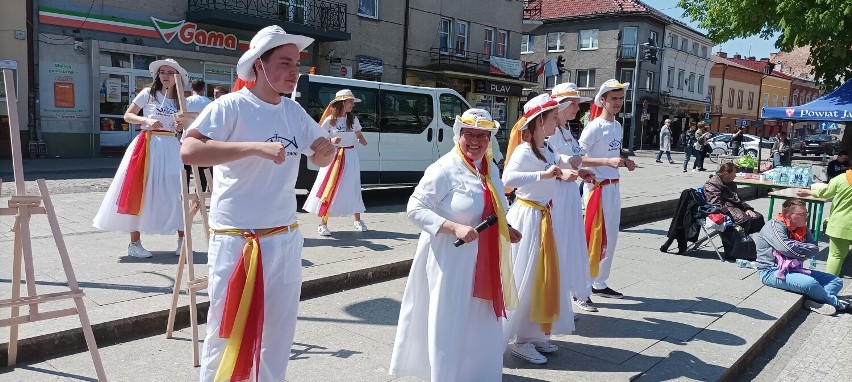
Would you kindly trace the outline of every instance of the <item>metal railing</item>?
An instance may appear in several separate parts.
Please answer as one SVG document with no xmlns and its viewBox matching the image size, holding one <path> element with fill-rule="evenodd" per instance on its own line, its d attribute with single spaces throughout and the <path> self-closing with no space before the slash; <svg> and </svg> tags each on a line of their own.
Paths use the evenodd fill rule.
<svg viewBox="0 0 852 382">
<path fill-rule="evenodd" d="M 431 64 L 437 67 L 446 67 L 444 68 L 458 67 L 472 69 L 485 74 L 490 73 L 490 62 L 489 58 L 494 55 L 466 50 L 447 48 L 431 48 L 430 51 Z"/>
<path fill-rule="evenodd" d="M 324 29 L 345 32 L 347 28 L 347 4 L 324 0 L 189 0 L 188 11 L 196 11 L 215 10 L 278 20 L 286 22 L 312 26 Z"/>
<path fill-rule="evenodd" d="M 618 59 L 636 59 L 636 53 L 637 49 L 636 45 L 630 45 L 620 44 L 618 50 Z"/>
<path fill-rule="evenodd" d="M 542 0 L 524 0 L 523 19 L 539 19 L 541 16 L 542 4 Z"/>
</svg>

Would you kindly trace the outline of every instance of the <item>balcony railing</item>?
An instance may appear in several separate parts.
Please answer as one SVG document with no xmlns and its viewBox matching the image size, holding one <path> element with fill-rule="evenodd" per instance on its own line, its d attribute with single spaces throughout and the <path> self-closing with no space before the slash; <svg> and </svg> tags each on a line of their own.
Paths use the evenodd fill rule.
<svg viewBox="0 0 852 382">
<path fill-rule="evenodd" d="M 632 60 L 636 58 L 636 45 L 628 45 L 620 44 L 618 50 L 618 59 L 628 59 Z"/>
<path fill-rule="evenodd" d="M 332 31 L 345 32 L 347 28 L 347 4 L 324 0 L 189 0 L 188 12 L 219 11 L 246 16 L 263 18 L 322 29 Z"/>
<path fill-rule="evenodd" d="M 540 19 L 541 17 L 542 4 L 542 0 L 524 0 L 523 19 Z"/>
<path fill-rule="evenodd" d="M 492 55 L 485 53 L 476 52 L 469 50 L 446 48 L 432 48 L 430 51 L 431 65 L 438 69 L 472 69 L 477 72 L 494 75 L 490 69 L 491 65 L 489 59 Z M 520 77 L 524 77 L 523 70 Z"/>
</svg>

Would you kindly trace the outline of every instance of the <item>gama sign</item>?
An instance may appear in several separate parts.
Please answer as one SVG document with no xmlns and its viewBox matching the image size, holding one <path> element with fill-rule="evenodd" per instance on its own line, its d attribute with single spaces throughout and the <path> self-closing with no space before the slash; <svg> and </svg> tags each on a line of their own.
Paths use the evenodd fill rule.
<svg viewBox="0 0 852 382">
<path fill-rule="evenodd" d="M 245 47 L 241 47 L 240 39 L 234 34 L 217 31 L 210 31 L 199 28 L 197 24 L 183 20 L 176 22 L 167 21 L 151 17 L 152 22 L 159 33 L 166 43 L 170 43 L 175 37 L 184 44 L 194 44 L 198 46 L 230 50 L 235 50 L 240 49 L 245 51 L 248 47 L 246 42 Z"/>
</svg>

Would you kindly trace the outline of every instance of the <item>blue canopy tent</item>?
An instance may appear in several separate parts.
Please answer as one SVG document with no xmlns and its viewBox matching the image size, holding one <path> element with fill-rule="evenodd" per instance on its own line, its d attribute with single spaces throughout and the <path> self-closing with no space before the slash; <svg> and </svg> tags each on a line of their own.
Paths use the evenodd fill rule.
<svg viewBox="0 0 852 382">
<path fill-rule="evenodd" d="M 846 82 L 830 93 L 824 95 L 806 104 L 798 106 L 780 107 L 762 107 L 761 119 L 769 119 L 795 121 L 852 122 L 852 80 Z"/>
</svg>

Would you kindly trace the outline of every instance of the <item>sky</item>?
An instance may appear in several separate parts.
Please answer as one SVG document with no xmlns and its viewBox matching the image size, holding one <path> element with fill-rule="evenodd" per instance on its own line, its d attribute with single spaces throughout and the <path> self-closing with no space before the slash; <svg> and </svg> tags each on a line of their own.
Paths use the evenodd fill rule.
<svg viewBox="0 0 852 382">
<path fill-rule="evenodd" d="M 744 39 L 731 40 L 715 46 L 713 50 L 714 53 L 721 50 L 731 55 L 738 53 L 745 57 L 750 56 L 754 56 L 759 59 L 764 57 L 768 58 L 770 54 L 777 51 L 774 45 L 777 34 L 770 40 L 764 40 L 757 36 Z M 644 0 L 645 3 L 670 16 L 686 23 L 691 27 L 706 34 L 706 30 L 699 28 L 697 22 L 691 22 L 683 16 L 683 9 L 676 6 L 679 0 Z"/>
</svg>

